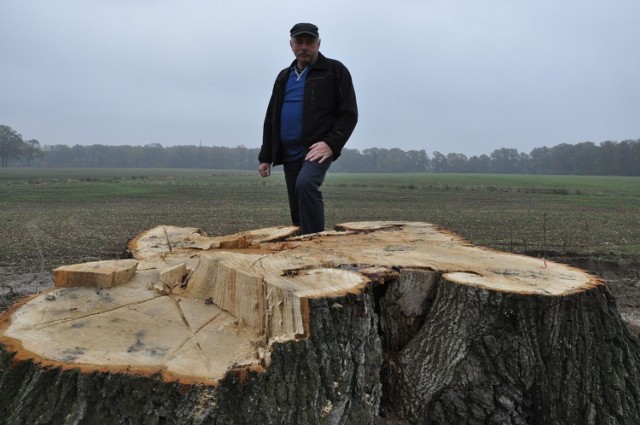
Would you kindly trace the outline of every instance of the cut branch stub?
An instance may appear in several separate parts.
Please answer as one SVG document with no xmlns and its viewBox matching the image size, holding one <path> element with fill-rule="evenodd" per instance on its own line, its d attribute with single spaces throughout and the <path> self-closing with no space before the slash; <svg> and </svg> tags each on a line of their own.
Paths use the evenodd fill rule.
<svg viewBox="0 0 640 425">
<path fill-rule="evenodd" d="M 340 224 L 335 231 L 295 237 L 296 227 L 267 228 L 223 237 L 208 237 L 198 229 L 161 226 L 139 234 L 127 245 L 133 259 L 62 267 L 56 270 L 56 289 L 23 302 L 2 316 L 1 343 L 21 361 L 35 360 L 38 367 L 55 366 L 64 371 L 79 368 L 82 377 L 92 371 L 125 376 L 164 377 L 165 383 L 210 384 L 211 409 L 197 410 L 200 419 L 250 424 L 256 414 L 268 423 L 317 421 L 324 417 L 330 423 L 370 423 L 376 417 L 381 400 L 400 408 L 398 414 L 417 422 L 504 419 L 510 411 L 515 423 L 530 421 L 532 412 L 550 422 L 560 417 L 548 396 L 543 407 L 530 398 L 555 382 L 556 376 L 546 376 L 544 370 L 559 333 L 544 326 L 566 313 L 563 301 L 594 295 L 610 325 L 619 331 L 627 358 L 637 358 L 637 341 L 628 338 L 602 281 L 580 270 L 543 260 L 476 247 L 456 235 L 426 223 L 396 222 L 365 222 Z M 496 392 L 493 404 L 474 392 L 474 367 L 478 367 L 488 389 L 500 379 L 513 379 L 491 369 L 528 371 L 529 375 L 517 378 L 510 398 Z M 175 423 L 198 423 L 194 412 L 170 416 Z M 583 356 L 572 357 L 566 347 L 562 351 L 564 358 L 595 364 Z M 605 417 L 610 413 L 596 404 L 590 417 Z M 572 397 L 575 408 L 589 408 L 585 398 Z M 637 410 L 637 396 L 620 408 Z M 501 364 L 514 358 L 520 363 L 506 368 Z M 597 328 L 586 320 L 581 329 Z M 589 385 L 606 385 L 602 379 Z"/>
</svg>

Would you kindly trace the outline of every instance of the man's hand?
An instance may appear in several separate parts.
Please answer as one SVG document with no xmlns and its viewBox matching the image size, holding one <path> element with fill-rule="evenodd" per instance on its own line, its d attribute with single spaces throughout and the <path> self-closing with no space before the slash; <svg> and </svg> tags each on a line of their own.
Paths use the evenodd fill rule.
<svg viewBox="0 0 640 425">
<path fill-rule="evenodd" d="M 305 160 L 314 161 L 319 160 L 319 163 L 323 163 L 327 159 L 333 157 L 333 152 L 329 145 L 323 141 L 318 142 L 311 145 L 309 153 L 306 155 Z"/>
<path fill-rule="evenodd" d="M 259 172 L 262 177 L 266 177 L 270 176 L 271 173 L 270 168 L 271 170 L 271 165 L 268 163 L 260 163 L 258 169 Z"/>
</svg>

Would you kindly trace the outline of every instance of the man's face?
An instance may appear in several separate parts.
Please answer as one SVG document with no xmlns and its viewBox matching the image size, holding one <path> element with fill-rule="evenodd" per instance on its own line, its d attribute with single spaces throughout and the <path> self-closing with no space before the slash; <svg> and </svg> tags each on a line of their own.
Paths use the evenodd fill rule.
<svg viewBox="0 0 640 425">
<path fill-rule="evenodd" d="M 308 35 L 302 34 L 302 35 L 295 37 L 290 40 L 290 44 L 293 52 L 298 62 L 299 66 L 305 67 L 316 62 L 320 45 L 320 39 Z"/>
</svg>

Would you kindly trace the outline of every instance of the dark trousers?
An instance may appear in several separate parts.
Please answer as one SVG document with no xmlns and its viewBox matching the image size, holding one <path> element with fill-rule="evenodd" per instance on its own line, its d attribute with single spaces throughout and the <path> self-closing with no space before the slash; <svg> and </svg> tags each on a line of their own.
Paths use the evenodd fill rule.
<svg viewBox="0 0 640 425">
<path fill-rule="evenodd" d="M 314 233 L 324 231 L 325 224 L 324 215 L 324 205 L 321 191 L 319 189 L 332 162 L 330 158 L 326 160 L 321 164 L 317 161 L 306 161 L 302 158 L 297 160 L 286 162 L 283 164 L 292 221 L 294 225 L 299 226 L 302 234 Z"/>
</svg>

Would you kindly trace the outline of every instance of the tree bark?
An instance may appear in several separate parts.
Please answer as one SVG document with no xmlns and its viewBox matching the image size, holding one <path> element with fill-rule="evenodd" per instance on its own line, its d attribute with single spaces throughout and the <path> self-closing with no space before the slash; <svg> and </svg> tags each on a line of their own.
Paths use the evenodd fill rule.
<svg viewBox="0 0 640 425">
<path fill-rule="evenodd" d="M 0 316 L 0 424 L 374 424 L 380 414 L 398 416 L 416 424 L 486 423 L 505 424 L 627 424 L 640 417 L 639 341 L 626 330 L 605 283 L 575 268 L 536 259 L 476 247 L 448 232 L 425 223 L 366 222 L 342 224 L 334 231 L 294 238 L 294 227 L 268 228 L 221 237 L 208 237 L 197 229 L 161 226 L 142 233 L 128 243 L 129 260 L 67 266 L 54 270 L 56 289 L 21 302 Z"/>
<path fill-rule="evenodd" d="M 605 285 L 563 296 L 548 296 L 489 291 L 481 288 L 468 288 L 446 280 L 446 275 L 438 285 L 437 293 L 421 329 L 401 353 L 398 360 L 398 397 L 401 411 L 416 423 L 449 424 L 453 423 L 486 424 L 624 424 L 637 422 L 640 417 L 640 384 L 638 340 L 628 331 L 616 309 L 614 300 Z"/>
</svg>

